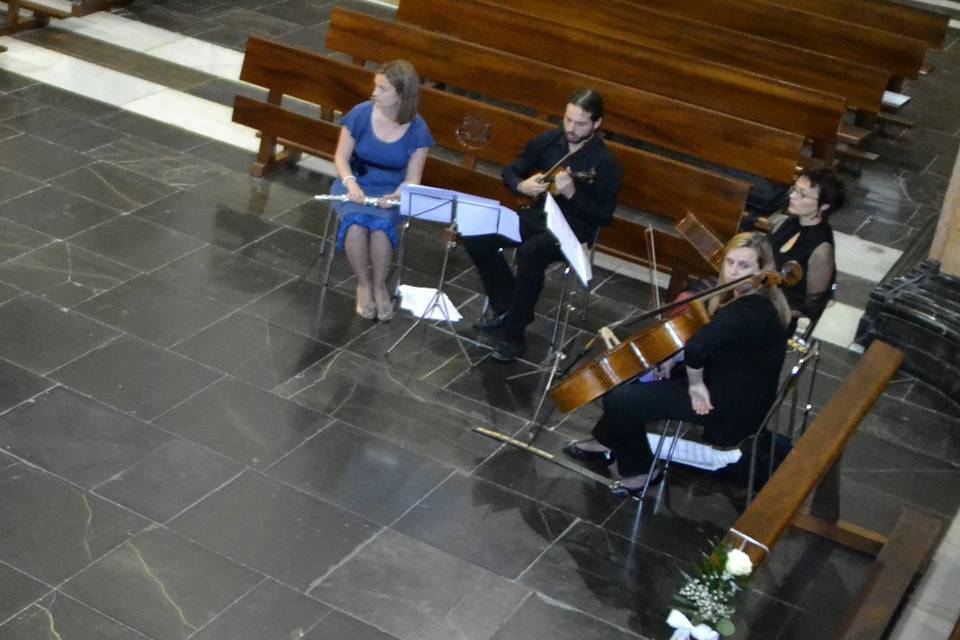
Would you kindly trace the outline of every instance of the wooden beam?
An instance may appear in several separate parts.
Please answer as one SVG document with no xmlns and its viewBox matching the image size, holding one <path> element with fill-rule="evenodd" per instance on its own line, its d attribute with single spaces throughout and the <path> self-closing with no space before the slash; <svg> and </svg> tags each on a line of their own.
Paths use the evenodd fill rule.
<svg viewBox="0 0 960 640">
<path fill-rule="evenodd" d="M 868 555 L 875 556 L 879 554 L 887 540 L 885 536 L 854 524 L 843 521 L 830 522 L 807 513 L 797 513 L 792 523 L 794 527 L 814 534 Z"/>
</svg>

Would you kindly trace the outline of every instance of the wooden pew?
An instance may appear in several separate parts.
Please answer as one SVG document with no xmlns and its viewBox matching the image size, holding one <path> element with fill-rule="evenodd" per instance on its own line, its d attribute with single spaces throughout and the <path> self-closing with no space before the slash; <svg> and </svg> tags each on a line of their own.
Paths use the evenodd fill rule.
<svg viewBox="0 0 960 640">
<path fill-rule="evenodd" d="M 888 70 L 896 77 L 916 78 L 923 64 L 927 46 L 923 41 L 793 9 L 750 0 L 717 0 L 707 3 L 700 0 L 623 0 L 635 5 L 720 26 L 777 42 L 796 46 Z"/>
<path fill-rule="evenodd" d="M 36 10 L 28 0 L 8 0 L 4 3 L 6 6 L 6 18 L 4 23 L 0 28 L 0 35 L 9 35 L 20 31 L 42 27 L 48 24 L 50 15 L 45 12 Z M 28 17 L 23 17 L 20 12 L 23 8 L 32 12 L 32 16 Z"/>
<path fill-rule="evenodd" d="M 800 134 L 815 141 L 816 157 L 830 157 L 845 108 L 845 99 L 699 59 L 631 45 L 625 41 L 585 31 L 579 27 L 551 21 L 549 15 L 537 17 L 477 0 L 402 0 L 397 16 L 399 20 L 427 29 L 526 57 L 548 62 L 563 60 L 564 67 L 622 84 L 659 94 Z"/>
<path fill-rule="evenodd" d="M 885 0 L 764 0 L 771 4 L 816 14 L 925 41 L 932 48 L 941 49 L 949 26 L 950 15 Z"/>
<path fill-rule="evenodd" d="M 594 87 L 602 93 L 606 102 L 605 129 L 722 165 L 738 169 L 781 182 L 791 182 L 803 143 L 802 136 L 589 76 L 407 25 L 397 24 L 337 8 L 333 13 L 326 40 L 326 48 L 353 56 L 356 61 L 384 62 L 397 58 L 409 59 L 424 77 L 546 113 L 555 112 L 568 96 L 583 87 Z"/>
<path fill-rule="evenodd" d="M 839 510 L 839 461 L 844 447 L 902 362 L 902 352 L 880 341 L 874 341 L 870 347 L 781 465 L 732 528 L 725 541 L 737 548 L 747 541 L 745 550 L 756 565 L 764 560 L 788 526 L 794 526 L 876 558 L 871 578 L 841 637 L 845 640 L 880 640 L 915 575 L 925 564 L 938 537 L 940 522 L 932 517 L 906 510 L 902 513 L 889 537 L 841 520 Z M 813 496 L 808 512 L 800 511 L 812 492 Z"/>
<path fill-rule="evenodd" d="M 234 121 L 262 131 L 261 150 L 251 172 L 259 177 L 283 164 L 286 158 L 275 149 L 278 141 L 292 151 L 303 151 L 326 158 L 332 157 L 339 128 L 330 121 L 335 111 L 344 111 L 368 97 L 373 78 L 373 72 L 314 53 L 253 36 L 249 40 L 240 79 L 270 89 L 267 104 L 239 96 L 235 100 Z M 631 147 L 610 144 L 627 176 L 619 198 L 622 204 L 676 221 L 693 210 L 701 221 L 724 239 L 736 232 L 750 185 Z M 465 150 L 460 166 L 430 156 L 424 182 L 511 202 L 512 198 L 497 176 L 471 170 L 477 159 L 504 164 L 513 160 L 528 139 L 552 127 L 548 122 L 423 86 L 420 110 L 439 144 L 453 150 L 462 149 L 454 131 L 465 114 L 479 116 L 491 124 L 490 141 L 479 150 Z M 620 218 L 613 227 L 605 229 L 599 244 L 601 250 L 642 265 L 647 258 L 642 227 Z M 656 247 L 663 272 L 673 267 L 695 274 L 709 273 L 709 267 L 679 239 L 657 231 Z M 295 114 L 280 106 L 284 94 L 319 105 L 326 121 Z"/>
<path fill-rule="evenodd" d="M 128 4 L 133 0 L 72 0 L 71 5 L 71 15 L 75 17 L 80 17 L 97 11 L 108 10 L 112 8 Z"/>
<path fill-rule="evenodd" d="M 892 75 L 888 71 L 788 45 L 776 43 L 719 27 L 647 9 L 643 6 L 611 0 L 598 4 L 552 0 L 484 0 L 491 3 L 537 16 L 551 16 L 552 20 L 561 22 L 611 38 L 627 41 L 643 47 L 690 56 L 745 70 L 774 79 L 812 88 L 827 93 L 845 97 L 850 107 L 876 113 L 880 111 L 882 97 Z"/>
</svg>

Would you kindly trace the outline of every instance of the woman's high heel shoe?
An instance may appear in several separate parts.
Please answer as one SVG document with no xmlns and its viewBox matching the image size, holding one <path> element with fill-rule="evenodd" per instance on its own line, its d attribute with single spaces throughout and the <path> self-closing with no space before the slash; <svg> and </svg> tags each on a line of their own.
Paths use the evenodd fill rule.
<svg viewBox="0 0 960 640">
<path fill-rule="evenodd" d="M 361 302 L 359 288 L 357 292 L 356 309 L 356 313 L 363 318 L 371 321 L 377 317 L 377 306 L 375 301 L 371 299 L 364 303 Z"/>
<path fill-rule="evenodd" d="M 395 307 L 392 300 L 384 304 L 376 304 L 376 317 L 378 321 L 385 322 L 389 321 L 395 316 Z"/>
</svg>

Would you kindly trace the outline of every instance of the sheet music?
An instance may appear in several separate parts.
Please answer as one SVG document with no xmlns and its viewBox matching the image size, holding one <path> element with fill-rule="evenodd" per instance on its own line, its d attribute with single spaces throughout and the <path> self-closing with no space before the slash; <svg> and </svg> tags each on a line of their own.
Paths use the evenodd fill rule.
<svg viewBox="0 0 960 640">
<path fill-rule="evenodd" d="M 673 462 L 695 467 L 711 471 L 715 471 L 728 465 L 738 462 L 742 456 L 742 452 L 738 449 L 724 451 L 715 449 L 709 445 L 684 439 L 679 439 L 674 450 Z M 655 433 L 648 433 L 647 437 L 652 451 L 656 451 L 660 436 Z M 665 458 L 668 454 L 672 438 L 668 436 L 661 451 L 661 458 Z"/>
<path fill-rule="evenodd" d="M 437 222 L 450 225 L 453 215 L 453 199 L 461 194 L 451 190 L 419 185 L 404 184 L 401 188 L 400 209 L 400 215 L 422 220 Z"/>
<path fill-rule="evenodd" d="M 888 91 L 884 91 L 882 98 L 882 105 L 900 109 L 912 98 L 904 94 Z"/>
<path fill-rule="evenodd" d="M 448 319 L 452 322 L 458 322 L 463 318 L 455 305 L 446 294 L 441 292 L 438 298 L 436 288 L 417 287 L 408 285 L 401 285 L 399 289 L 401 308 L 410 311 L 414 316 L 434 320 L 443 320 Z"/>
<path fill-rule="evenodd" d="M 558 205 L 550 193 L 547 192 L 544 204 L 547 227 L 553 234 L 559 242 L 561 251 L 584 285 L 588 287 L 592 274 L 588 256 L 583 247 L 564 217 Z"/>
<path fill-rule="evenodd" d="M 511 209 L 501 206 L 498 220 L 497 231 L 499 235 L 506 237 L 516 242 L 521 242 L 519 215 Z"/>
</svg>

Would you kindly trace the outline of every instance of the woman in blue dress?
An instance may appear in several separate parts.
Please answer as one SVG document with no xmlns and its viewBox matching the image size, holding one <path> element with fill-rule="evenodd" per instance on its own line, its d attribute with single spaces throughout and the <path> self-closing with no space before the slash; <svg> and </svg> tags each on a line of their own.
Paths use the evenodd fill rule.
<svg viewBox="0 0 960 640">
<path fill-rule="evenodd" d="M 419 78 L 413 66 L 405 60 L 396 60 L 383 66 L 376 74 L 371 99 L 356 106 L 341 119 L 341 130 L 334 158 L 338 176 L 331 190 L 334 195 L 347 195 L 350 201 L 334 205 L 340 219 L 337 241 L 339 248 L 345 251 L 352 269 L 357 278 L 356 312 L 364 318 L 385 321 L 393 317 L 394 306 L 386 284 L 386 279 L 397 240 L 398 209 L 386 201 L 399 198 L 401 184 L 419 184 L 429 148 L 434 142 L 425 121 L 417 113 L 419 89 Z M 378 197 L 378 206 L 363 205 L 365 197 Z"/>
</svg>

